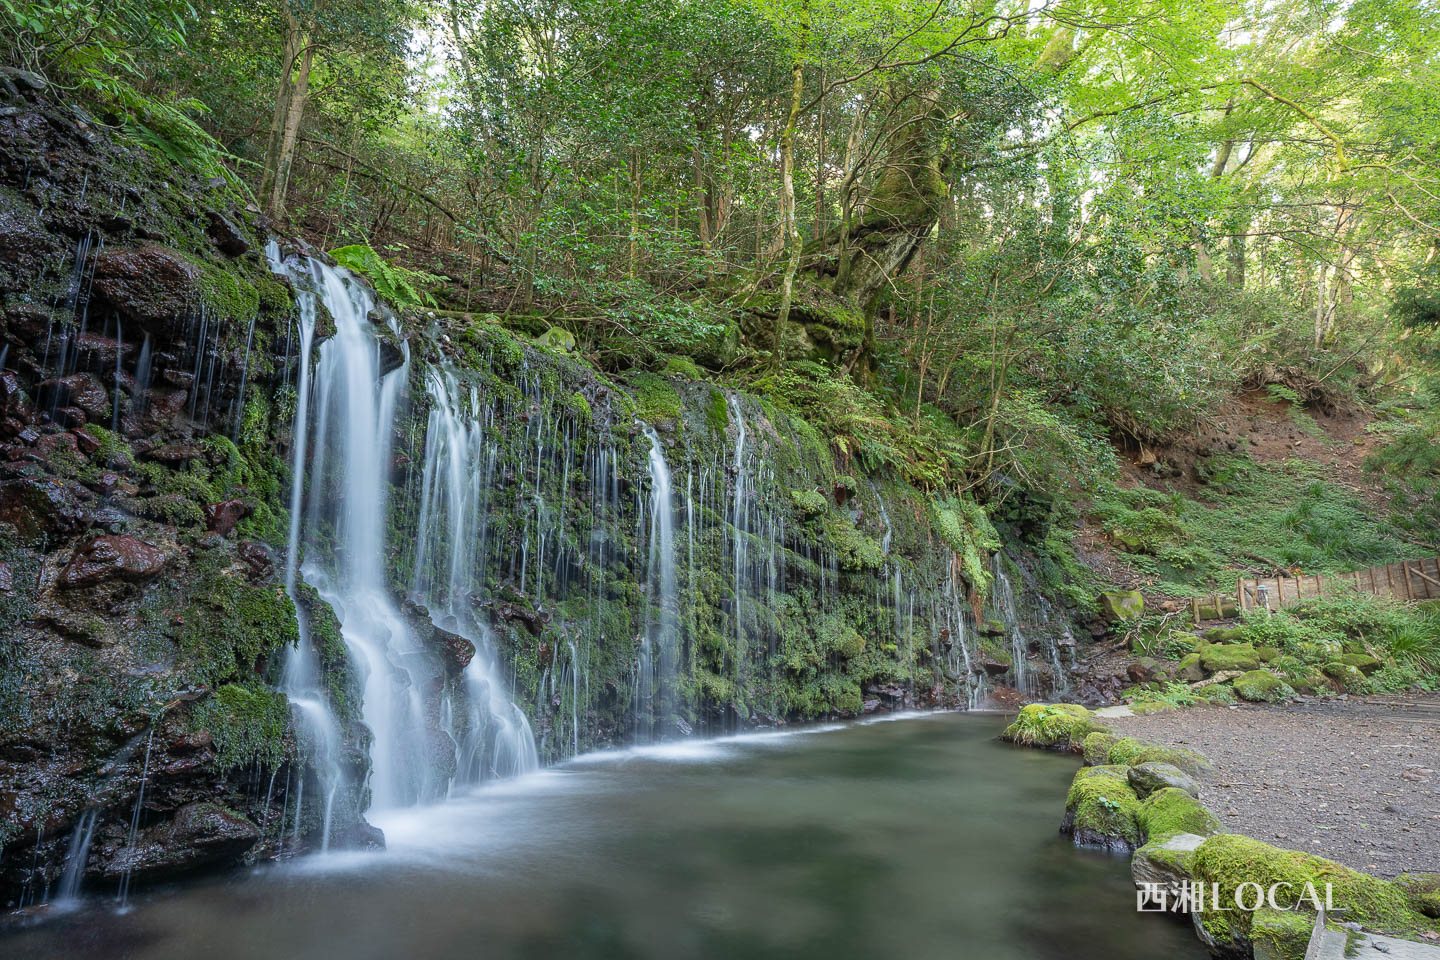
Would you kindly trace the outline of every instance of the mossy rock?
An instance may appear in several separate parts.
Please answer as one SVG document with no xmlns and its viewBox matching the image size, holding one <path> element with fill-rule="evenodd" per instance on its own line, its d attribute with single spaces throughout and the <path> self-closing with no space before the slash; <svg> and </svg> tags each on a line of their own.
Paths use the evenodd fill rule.
<svg viewBox="0 0 1440 960">
<path fill-rule="evenodd" d="M 1030 704 L 1022 708 L 1018 716 L 1001 734 L 1001 739 L 1021 745 L 1065 750 L 1080 745 L 1086 736 L 1098 728 L 1091 712 L 1082 706 L 1074 704 Z"/>
<path fill-rule="evenodd" d="M 1132 787 L 1142 799 L 1151 794 L 1169 787 L 1178 788 L 1195 797 L 1200 796 L 1200 786 L 1194 779 L 1177 767 L 1170 764 L 1155 762 L 1146 762 L 1129 768 L 1127 776 Z"/>
<path fill-rule="evenodd" d="M 1363 690 L 1366 684 L 1364 674 L 1354 666 L 1338 661 L 1332 661 L 1327 663 L 1321 668 L 1324 675 L 1330 678 L 1342 691 L 1351 692 Z"/>
<path fill-rule="evenodd" d="M 1395 881 L 1406 893 L 1414 909 L 1430 918 L 1440 918 L 1440 873 L 1407 873 L 1397 877 Z"/>
<path fill-rule="evenodd" d="M 792 490 L 790 495 L 792 502 L 799 513 L 806 518 L 817 516 L 824 513 L 828 505 L 824 496 L 813 490 Z"/>
<path fill-rule="evenodd" d="M 1209 836 L 1219 832 L 1221 828 L 1219 821 L 1195 796 L 1183 789 L 1173 786 L 1168 786 L 1150 793 L 1140 804 L 1137 816 L 1148 841 L 1163 841 L 1179 834 L 1193 834 L 1201 836 Z"/>
<path fill-rule="evenodd" d="M 1200 650 L 1201 663 L 1205 670 L 1212 673 L 1233 670 L 1250 671 L 1260 667 L 1261 660 L 1252 644 L 1246 643 L 1209 644 Z"/>
<path fill-rule="evenodd" d="M 1314 921 L 1313 915 L 1307 912 L 1291 910 L 1278 910 L 1263 906 L 1251 916 L 1251 934 L 1254 960 L 1304 960 L 1312 933 Z"/>
<path fill-rule="evenodd" d="M 1107 621 L 1116 622 L 1134 620 L 1142 616 L 1145 608 L 1145 602 L 1140 590 L 1110 592 L 1099 594 L 1099 604 L 1102 615 Z"/>
<path fill-rule="evenodd" d="M 1200 752 L 1184 748 L 1163 746 L 1131 737 L 1125 737 L 1115 742 L 1110 751 L 1109 760 L 1111 764 L 1134 765 L 1149 762 L 1170 763 L 1189 775 L 1197 777 L 1213 771 L 1213 764 Z"/>
<path fill-rule="evenodd" d="M 567 353 L 573 352 L 576 348 L 576 338 L 573 333 L 560 327 L 552 326 L 534 340 L 536 346 L 560 352 Z"/>
<path fill-rule="evenodd" d="M 1213 644 L 1223 644 L 1244 642 L 1247 632 L 1242 628 L 1236 628 L 1212 628 L 1205 631 L 1203 637 L 1206 642 Z"/>
<path fill-rule="evenodd" d="M 1086 765 L 1097 766 L 1108 764 L 1110 750 L 1119 738 L 1113 734 L 1101 732 L 1092 732 L 1085 736 L 1082 743 L 1082 751 Z"/>
<path fill-rule="evenodd" d="M 1279 677 L 1267 670 L 1257 669 L 1249 672 L 1233 681 L 1234 692 L 1242 699 L 1251 702 L 1260 702 L 1277 703 L 1293 698 L 1295 691 Z"/>
<path fill-rule="evenodd" d="M 1126 852 L 1132 851 L 1143 842 L 1144 835 L 1139 816 L 1140 802 L 1129 784 L 1123 764 L 1081 768 L 1076 774 L 1067 797 L 1066 811 L 1061 827 L 1061 832 L 1072 836 L 1076 846 L 1095 847 Z"/>
<path fill-rule="evenodd" d="M 1381 661 L 1374 657 L 1363 653 L 1342 653 L 1334 659 L 1341 663 L 1356 668 L 1363 674 L 1368 676 L 1379 670 L 1382 665 Z"/>
<path fill-rule="evenodd" d="M 1290 884 L 1276 888 L 1276 902 L 1282 909 L 1296 906 L 1308 883 L 1324 898 L 1327 883 L 1331 885 L 1332 901 L 1347 921 L 1372 929 L 1403 935 L 1435 927 L 1434 923 L 1414 908 L 1401 885 L 1357 872 L 1337 863 L 1299 851 L 1281 849 L 1242 835 L 1220 834 L 1207 839 L 1196 851 L 1192 862 L 1195 878 L 1205 884 L 1217 884 L 1218 903 L 1231 907 L 1225 911 L 1209 909 L 1195 916 L 1197 930 L 1213 951 L 1242 953 L 1253 940 L 1252 930 L 1255 914 L 1234 908 L 1237 888 L 1244 884 L 1258 884 L 1263 891 L 1276 884 Z M 1303 903 L 1297 913 L 1310 916 Z M 1253 887 L 1247 887 L 1246 894 L 1253 900 Z"/>
<path fill-rule="evenodd" d="M 1238 699 L 1232 687 L 1227 684 L 1213 684 L 1194 691 L 1195 695 L 1208 703 L 1219 706 L 1227 706 L 1237 703 Z"/>
<path fill-rule="evenodd" d="M 1280 648 L 1265 646 L 1257 646 L 1255 649 L 1257 655 L 1263 663 L 1269 663 L 1281 655 Z"/>
<path fill-rule="evenodd" d="M 1176 679 L 1189 683 L 1195 683 L 1204 679 L 1205 672 L 1200 654 L 1196 652 L 1192 652 L 1181 658 L 1176 667 L 1175 672 Z"/>
</svg>

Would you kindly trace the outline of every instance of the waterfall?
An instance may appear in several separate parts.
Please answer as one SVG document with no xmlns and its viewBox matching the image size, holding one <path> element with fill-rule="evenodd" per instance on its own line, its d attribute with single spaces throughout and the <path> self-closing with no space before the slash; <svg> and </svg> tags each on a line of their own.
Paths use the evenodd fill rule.
<svg viewBox="0 0 1440 960">
<path fill-rule="evenodd" d="M 747 434 L 743 408 L 734 396 L 728 394 L 726 398 L 731 418 L 736 424 L 737 432 L 732 464 L 734 475 L 734 493 L 731 519 L 733 570 L 733 611 L 735 646 L 733 653 L 735 686 L 738 695 L 743 683 L 745 672 L 742 665 L 747 657 L 744 602 L 745 575 L 747 566 L 746 511 L 748 492 L 747 476 L 744 456 Z"/>
<path fill-rule="evenodd" d="M 309 633 L 309 620 L 297 598 L 297 574 L 301 549 L 301 522 L 308 434 L 311 381 L 311 353 L 319 299 L 313 286 L 319 278 L 316 261 L 282 261 L 277 243 L 271 239 L 265 250 L 273 271 L 287 274 L 294 286 L 301 340 L 298 361 L 300 369 L 297 381 L 297 403 L 292 438 L 292 487 L 289 501 L 290 511 L 284 579 L 285 591 L 296 604 L 300 643 L 287 651 L 281 685 L 289 703 L 296 709 L 306 748 L 324 786 L 326 795 L 321 834 L 321 850 L 329 848 L 334 797 L 343 779 L 339 758 L 342 738 L 335 718 L 329 707 Z M 298 837 L 301 811 L 297 802 L 296 831 Z"/>
<path fill-rule="evenodd" d="M 658 435 L 647 425 L 643 429 L 650 442 L 649 467 L 651 486 L 648 578 L 649 610 L 646 637 L 648 650 L 658 661 L 658 680 L 654 685 L 656 700 L 651 720 L 659 725 L 663 736 L 668 734 L 675 718 L 676 672 L 679 645 L 677 581 L 673 523 L 674 513 L 671 476 Z"/>
<path fill-rule="evenodd" d="M 433 367 L 427 372 L 426 389 L 432 403 L 427 423 L 416 558 L 410 584 L 417 601 L 428 609 L 435 625 L 465 638 L 475 646 L 477 652 L 464 669 L 463 680 L 466 704 L 452 725 L 460 739 L 457 779 L 471 783 L 493 776 L 511 776 L 537 769 L 539 762 L 532 729 L 523 711 L 513 702 L 501 672 L 490 631 L 476 615 L 476 605 L 484 601 L 482 569 L 487 545 L 487 521 L 498 451 L 495 441 L 486 439 L 486 428 L 493 426 L 494 408 L 483 404 L 478 389 L 463 390 L 453 371 Z"/>
</svg>

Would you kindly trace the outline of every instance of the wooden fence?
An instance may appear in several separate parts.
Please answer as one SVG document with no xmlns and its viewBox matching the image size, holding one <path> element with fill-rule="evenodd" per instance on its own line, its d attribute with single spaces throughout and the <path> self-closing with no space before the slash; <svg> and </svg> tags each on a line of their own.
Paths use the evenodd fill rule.
<svg viewBox="0 0 1440 960">
<path fill-rule="evenodd" d="M 1288 576 L 1239 580 L 1236 593 L 1228 597 L 1219 596 L 1192 600 L 1192 610 L 1195 620 L 1230 617 L 1247 610 L 1265 608 L 1272 611 L 1327 594 L 1351 590 L 1374 595 L 1392 597 L 1402 601 L 1440 599 L 1440 557 L 1384 565 L 1343 574 Z"/>
<path fill-rule="evenodd" d="M 1348 590 L 1405 600 L 1440 599 L 1440 559 L 1430 558 L 1390 564 L 1342 574 L 1281 577 L 1240 581 L 1237 592 L 1241 610 L 1247 610 L 1265 606 L 1272 610 L 1292 605 L 1308 598 L 1321 597 L 1327 593 Z"/>
</svg>

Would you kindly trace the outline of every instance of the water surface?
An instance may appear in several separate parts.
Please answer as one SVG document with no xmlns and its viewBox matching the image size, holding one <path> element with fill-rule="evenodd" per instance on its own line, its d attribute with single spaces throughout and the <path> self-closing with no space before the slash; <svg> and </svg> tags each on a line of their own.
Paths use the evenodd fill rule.
<svg viewBox="0 0 1440 960">
<path fill-rule="evenodd" d="M 410 960 L 589 958 L 985 958 L 989 960 L 1198 960 L 1206 955 L 1185 924 L 1136 913 L 1126 860 L 1076 850 L 1056 832 L 1075 759 L 996 743 L 1004 718 L 981 714 L 936 714 L 595 754 L 538 774 L 474 791 L 436 807 L 376 818 L 391 843 L 384 854 L 340 854 L 142 894 L 128 914 L 94 907 L 0 939 L 0 954 L 8 958 L 134 958 L 138 960 Z"/>
</svg>

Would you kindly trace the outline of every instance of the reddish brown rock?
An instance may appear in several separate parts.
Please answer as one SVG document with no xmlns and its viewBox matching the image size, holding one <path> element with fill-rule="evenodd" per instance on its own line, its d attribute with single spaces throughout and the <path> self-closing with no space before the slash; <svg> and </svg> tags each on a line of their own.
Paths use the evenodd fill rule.
<svg viewBox="0 0 1440 960">
<path fill-rule="evenodd" d="M 198 444 L 190 443 L 172 443 L 159 447 L 148 452 L 147 457 L 160 462 L 173 464 L 186 462 L 201 457 L 202 451 Z"/>
<path fill-rule="evenodd" d="M 21 477 L 0 484 L 0 520 L 15 525 L 22 538 L 32 540 L 39 537 L 74 533 L 89 527 L 93 519 L 89 510 L 81 504 L 70 486 L 55 478 Z"/>
<path fill-rule="evenodd" d="M 194 313 L 201 301 L 201 275 L 199 270 L 180 253 L 154 244 L 148 244 L 136 248 L 107 250 L 97 257 L 94 271 L 93 292 L 97 299 L 143 329 L 164 339 L 171 340 L 182 331 L 186 319 Z"/>
<path fill-rule="evenodd" d="M 434 631 L 433 645 L 435 650 L 440 657 L 447 672 L 453 675 L 461 673 L 473 658 L 476 652 L 474 644 L 464 637 L 437 627 Z"/>
<path fill-rule="evenodd" d="M 252 512 L 251 507 L 240 499 L 231 499 L 207 505 L 204 509 L 208 529 L 223 537 L 228 535 L 240 521 Z"/>
<path fill-rule="evenodd" d="M 93 373 L 83 372 L 56 379 L 52 378 L 41 383 L 39 390 L 42 402 L 54 407 L 76 407 L 98 420 L 107 417 L 111 411 L 109 392 L 101 380 Z"/>
<path fill-rule="evenodd" d="M 61 573 L 59 580 L 60 586 L 73 588 L 90 586 L 118 578 L 133 582 L 146 580 L 160 574 L 168 558 L 160 549 L 128 535 L 107 535 L 94 538 L 78 550 Z"/>
<path fill-rule="evenodd" d="M 17 373 L 12 370 L 0 371 L 0 416 L 22 419 L 29 417 L 33 411 L 33 406 Z"/>
</svg>

